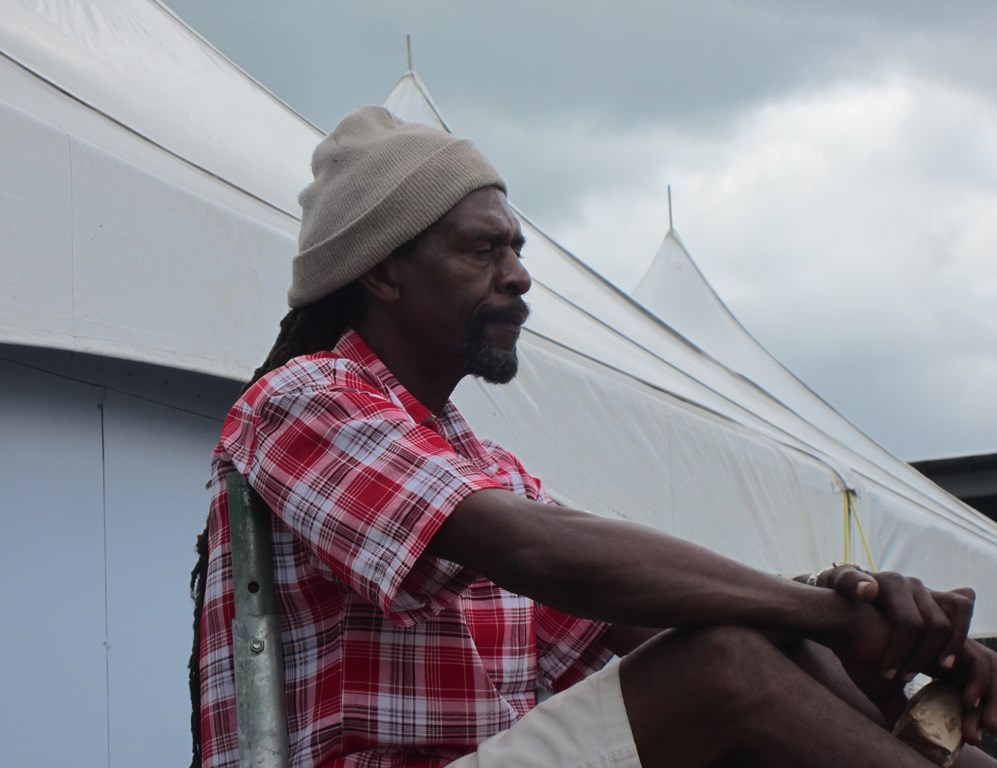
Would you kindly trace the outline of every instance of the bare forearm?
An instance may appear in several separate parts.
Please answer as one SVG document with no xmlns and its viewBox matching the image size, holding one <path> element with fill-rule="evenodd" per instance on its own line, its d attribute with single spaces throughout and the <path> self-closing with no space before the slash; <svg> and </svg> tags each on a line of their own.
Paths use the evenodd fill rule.
<svg viewBox="0 0 997 768">
<path fill-rule="evenodd" d="M 532 504 L 502 492 L 485 491 L 470 496 L 440 531 L 430 547 L 433 553 L 470 566 L 504 587 L 575 615 L 634 626 L 663 627 L 734 623 L 793 632 L 820 639 L 830 638 L 849 622 L 860 607 L 828 590 L 818 590 L 759 572 L 686 541 L 631 523 L 608 520 L 572 510 Z"/>
</svg>

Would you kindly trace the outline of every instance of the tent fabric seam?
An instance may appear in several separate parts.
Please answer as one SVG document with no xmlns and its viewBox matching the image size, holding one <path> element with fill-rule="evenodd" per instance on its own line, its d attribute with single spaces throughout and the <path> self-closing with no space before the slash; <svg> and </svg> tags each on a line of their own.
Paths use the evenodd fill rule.
<svg viewBox="0 0 997 768">
<path fill-rule="evenodd" d="M 44 75 L 36 71 L 4 51 L 0 51 L 1 56 L 24 71 L 86 108 L 149 145 L 175 158 L 187 166 L 224 185 L 270 208 L 299 222 L 300 216 L 228 180 L 133 128 L 107 112 L 86 101 Z"/>
</svg>

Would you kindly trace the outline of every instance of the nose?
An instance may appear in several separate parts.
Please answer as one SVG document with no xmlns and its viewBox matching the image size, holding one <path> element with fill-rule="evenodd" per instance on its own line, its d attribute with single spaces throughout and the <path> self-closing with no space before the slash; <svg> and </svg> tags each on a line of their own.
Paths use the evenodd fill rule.
<svg viewBox="0 0 997 768">
<path fill-rule="evenodd" d="M 531 289 L 532 279 L 519 254 L 511 248 L 506 248 L 498 264 L 498 269 L 496 277 L 497 289 L 500 293 L 505 293 L 516 296 L 523 295 Z"/>
</svg>

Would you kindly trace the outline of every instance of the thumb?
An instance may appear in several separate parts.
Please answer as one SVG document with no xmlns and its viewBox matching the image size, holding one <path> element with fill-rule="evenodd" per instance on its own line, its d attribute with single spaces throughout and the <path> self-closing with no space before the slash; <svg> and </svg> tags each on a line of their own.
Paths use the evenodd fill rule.
<svg viewBox="0 0 997 768">
<path fill-rule="evenodd" d="M 878 596 L 879 588 L 878 582 L 872 575 L 853 567 L 843 567 L 838 573 L 834 574 L 833 588 L 843 595 L 852 599 L 864 602 L 875 602 Z"/>
<path fill-rule="evenodd" d="M 855 588 L 855 596 L 860 600 L 868 602 L 874 602 L 878 596 L 879 586 L 877 581 L 871 576 L 863 573 Z"/>
<path fill-rule="evenodd" d="M 966 587 L 962 587 L 960 588 L 955 588 L 950 591 L 961 595 L 967 598 L 971 601 L 975 603 L 976 597 L 976 593 L 974 589 Z"/>
</svg>

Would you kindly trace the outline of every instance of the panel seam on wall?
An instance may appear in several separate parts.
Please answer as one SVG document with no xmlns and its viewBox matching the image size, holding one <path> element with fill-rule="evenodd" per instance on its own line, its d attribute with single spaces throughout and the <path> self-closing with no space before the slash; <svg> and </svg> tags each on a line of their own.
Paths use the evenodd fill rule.
<svg viewBox="0 0 997 768">
<path fill-rule="evenodd" d="M 110 666 L 109 611 L 108 539 L 107 512 L 106 461 L 105 408 L 108 391 L 104 388 L 98 406 L 100 417 L 101 467 L 101 501 L 103 536 L 104 615 L 105 687 L 106 731 L 108 768 L 111 763 L 111 721 Z"/>
</svg>

